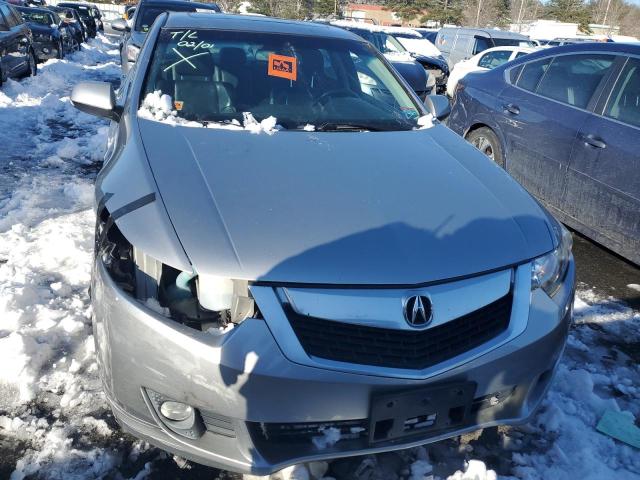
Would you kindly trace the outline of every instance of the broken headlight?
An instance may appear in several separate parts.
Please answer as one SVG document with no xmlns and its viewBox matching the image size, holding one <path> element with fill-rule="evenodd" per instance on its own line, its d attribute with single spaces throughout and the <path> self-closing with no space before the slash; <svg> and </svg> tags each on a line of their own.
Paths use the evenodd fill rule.
<svg viewBox="0 0 640 480">
<path fill-rule="evenodd" d="M 572 251 L 572 238 L 570 232 L 563 226 L 558 224 L 559 243 L 556 249 L 546 255 L 536 258 L 532 263 L 532 289 L 541 288 L 551 297 L 555 295 L 560 287 L 565 277 L 566 272 L 570 262 Z"/>
<path fill-rule="evenodd" d="M 236 324 L 256 315 L 255 304 L 250 292 L 247 281 L 181 271 L 157 260 L 131 244 L 120 231 L 116 224 L 105 213 L 98 221 L 96 232 L 96 254 L 100 259 L 111 277 L 120 288 L 153 310 L 191 327 L 202 330 L 225 327 L 230 323 Z"/>
</svg>

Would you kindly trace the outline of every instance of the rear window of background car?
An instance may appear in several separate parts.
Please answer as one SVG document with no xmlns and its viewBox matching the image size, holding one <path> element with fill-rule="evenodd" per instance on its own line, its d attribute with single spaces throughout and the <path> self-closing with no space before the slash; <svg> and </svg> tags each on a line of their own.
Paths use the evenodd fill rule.
<svg viewBox="0 0 640 480">
<path fill-rule="evenodd" d="M 478 66 L 483 68 L 492 69 L 497 67 L 507 62 L 512 53 L 511 51 L 504 51 L 495 51 L 489 52 L 483 55 L 479 61 Z"/>
<path fill-rule="evenodd" d="M 517 81 L 517 86 L 529 91 L 535 92 L 539 82 L 546 70 L 552 58 L 546 58 L 538 61 L 525 64 Z"/>
<path fill-rule="evenodd" d="M 540 82 L 536 91 L 539 95 L 581 108 L 586 108 L 595 91 L 614 61 L 614 56 L 599 54 L 581 54 L 577 55 L 562 55 L 554 58 Z"/>
<path fill-rule="evenodd" d="M 619 77 L 610 97 L 604 115 L 609 117 L 631 125 L 640 127 L 640 59 L 633 58 L 628 61 Z"/>
</svg>

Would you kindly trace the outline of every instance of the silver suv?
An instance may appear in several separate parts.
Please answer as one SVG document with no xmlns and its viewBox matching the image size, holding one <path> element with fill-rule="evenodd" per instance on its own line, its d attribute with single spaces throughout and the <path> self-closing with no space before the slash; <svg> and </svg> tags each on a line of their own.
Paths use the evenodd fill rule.
<svg viewBox="0 0 640 480">
<path fill-rule="evenodd" d="M 571 320 L 575 277 L 570 234 L 501 169 L 436 120 L 447 113 L 441 97 L 430 97 L 424 105 L 373 46 L 350 32 L 325 25 L 242 16 L 172 13 L 158 16 L 133 70 L 116 95 L 107 83 L 82 83 L 73 90 L 72 101 L 81 110 L 112 119 L 106 158 L 96 184 L 97 229 L 92 292 L 94 336 L 105 393 L 122 428 L 158 446 L 207 465 L 264 475 L 298 462 L 398 449 L 432 442 L 487 426 L 526 421 L 541 402 L 562 353 Z"/>
</svg>

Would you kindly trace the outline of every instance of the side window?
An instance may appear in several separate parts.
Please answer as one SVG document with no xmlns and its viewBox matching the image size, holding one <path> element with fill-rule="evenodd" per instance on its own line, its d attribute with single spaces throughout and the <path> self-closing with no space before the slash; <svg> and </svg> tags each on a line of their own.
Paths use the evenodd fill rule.
<svg viewBox="0 0 640 480">
<path fill-rule="evenodd" d="M 15 24 L 13 18 L 9 9 L 8 5 L 1 5 L 0 3 L 0 13 L 4 18 L 4 22 L 7 28 L 8 29 L 12 28 Z"/>
<path fill-rule="evenodd" d="M 9 30 L 8 24 L 7 23 L 2 13 L 1 8 L 0 10 L 0 31 L 5 31 Z"/>
<path fill-rule="evenodd" d="M 478 66 L 483 68 L 492 69 L 497 67 L 507 62 L 512 52 L 507 50 L 502 51 L 495 51 L 489 52 L 483 55 L 478 62 Z"/>
<path fill-rule="evenodd" d="M 605 110 L 605 116 L 615 119 L 628 124 L 640 127 L 640 60 L 633 58 L 628 61 L 618 79 Z"/>
<path fill-rule="evenodd" d="M 479 53 L 492 47 L 488 39 L 484 37 L 478 37 L 480 36 L 476 37 L 475 38 L 475 42 L 473 52 L 474 55 Z"/>
<path fill-rule="evenodd" d="M 535 91 L 540 80 L 546 71 L 552 58 L 546 58 L 537 61 L 525 64 L 519 77 L 517 84 L 518 87 L 534 92 Z"/>
<path fill-rule="evenodd" d="M 512 68 L 509 71 L 508 69 L 509 81 L 511 84 L 515 84 L 523 68 L 523 65 L 519 65 L 519 66 Z"/>
<path fill-rule="evenodd" d="M 568 55 L 555 57 L 541 81 L 536 92 L 541 95 L 580 108 L 586 108 L 591 98 L 612 64 L 614 59 L 613 55 L 591 54 L 584 55 Z"/>
<path fill-rule="evenodd" d="M 24 23 L 24 21 L 20 13 L 13 8 L 14 7 L 9 7 L 10 10 L 14 19 L 14 25 L 20 25 Z"/>
<path fill-rule="evenodd" d="M 526 52 L 518 52 L 515 57 L 514 59 L 518 59 L 524 56 L 528 55 L 528 53 Z"/>
</svg>

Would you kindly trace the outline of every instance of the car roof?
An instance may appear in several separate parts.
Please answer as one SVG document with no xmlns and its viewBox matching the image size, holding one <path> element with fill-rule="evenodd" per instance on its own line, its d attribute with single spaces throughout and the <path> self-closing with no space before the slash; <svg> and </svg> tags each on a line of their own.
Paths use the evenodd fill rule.
<svg viewBox="0 0 640 480">
<path fill-rule="evenodd" d="M 37 12 L 41 13 L 52 14 L 52 11 L 47 8 L 41 8 L 27 7 L 15 5 L 13 6 L 20 11 L 24 11 L 24 10 Z"/>
<path fill-rule="evenodd" d="M 483 53 L 497 51 L 514 51 L 531 53 L 535 52 L 539 50 L 539 48 L 533 47 L 525 47 L 513 45 L 511 46 L 502 46 L 492 47 L 488 49 L 481 51 L 478 55 Z"/>
<path fill-rule="evenodd" d="M 220 7 L 215 3 L 203 3 L 186 0 L 145 0 L 138 3 L 138 7 L 148 6 L 157 7 L 166 7 L 177 6 L 186 7 L 197 8 L 216 11 L 220 12 Z"/>
<path fill-rule="evenodd" d="M 515 39 L 522 40 L 529 40 L 528 37 L 519 33 L 501 30 L 491 29 L 472 28 L 460 27 L 446 27 L 441 29 L 440 29 L 439 33 L 442 32 L 459 30 L 468 33 L 474 34 L 481 33 L 486 35 L 492 38 Z"/>
<path fill-rule="evenodd" d="M 71 7 L 76 6 L 93 7 L 97 8 L 96 5 L 84 2 L 61 2 L 57 5 Z"/>
<path fill-rule="evenodd" d="M 348 39 L 362 41 L 360 37 L 345 30 L 321 23 L 288 20 L 259 16 L 224 14 L 213 15 L 205 13 L 187 12 L 169 12 L 164 28 L 181 28 L 220 29 L 236 31 L 271 33 L 280 33 L 293 35 Z"/>
<path fill-rule="evenodd" d="M 536 58 L 540 56 L 547 56 L 557 54 L 578 52 L 609 52 L 623 54 L 640 54 L 640 44 L 613 42 L 584 42 L 580 43 L 564 45 L 538 50 L 528 58 Z"/>
</svg>

